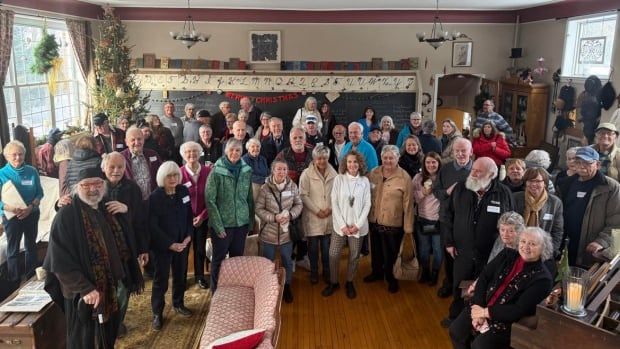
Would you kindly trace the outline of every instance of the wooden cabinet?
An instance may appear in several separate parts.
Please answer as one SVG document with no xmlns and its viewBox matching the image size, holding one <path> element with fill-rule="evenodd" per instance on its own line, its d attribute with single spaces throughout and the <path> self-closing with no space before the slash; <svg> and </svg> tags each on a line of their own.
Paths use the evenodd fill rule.
<svg viewBox="0 0 620 349">
<path fill-rule="evenodd" d="M 514 130 L 514 139 L 519 146 L 513 150 L 515 156 L 528 152 L 544 142 L 547 124 L 548 105 L 549 95 L 549 86 L 545 84 L 526 84 L 518 81 L 506 80 L 500 82 L 500 93 L 499 104 L 495 111 L 502 115 Z"/>
</svg>

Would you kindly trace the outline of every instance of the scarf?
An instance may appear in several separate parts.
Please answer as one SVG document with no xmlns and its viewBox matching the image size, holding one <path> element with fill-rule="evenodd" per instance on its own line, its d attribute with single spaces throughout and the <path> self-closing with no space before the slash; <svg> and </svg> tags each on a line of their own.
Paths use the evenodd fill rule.
<svg viewBox="0 0 620 349">
<path fill-rule="evenodd" d="M 227 156 L 223 156 L 222 158 L 222 162 L 225 167 L 229 170 L 235 179 L 238 179 L 241 169 L 242 165 L 242 161 L 238 160 L 235 164 L 231 163 Z"/>
<path fill-rule="evenodd" d="M 526 191 L 525 194 L 525 204 L 524 219 L 527 226 L 539 226 L 539 212 L 547 201 L 548 197 L 547 191 L 543 189 L 543 192 L 539 199 L 536 199 Z"/>
<path fill-rule="evenodd" d="M 103 295 L 102 307 L 104 322 L 108 320 L 111 314 L 119 309 L 116 294 L 116 284 L 112 273 L 112 269 L 110 263 L 110 256 L 106 247 L 102 229 L 96 222 L 92 222 L 86 210 L 85 205 L 81 205 L 80 210 L 84 227 L 87 242 L 90 254 L 91 266 L 95 280 L 95 284 L 97 291 Z M 106 213 L 106 220 L 109 222 L 117 250 L 122 261 L 127 262 L 131 255 L 124 237 L 121 226 L 113 215 Z"/>
</svg>

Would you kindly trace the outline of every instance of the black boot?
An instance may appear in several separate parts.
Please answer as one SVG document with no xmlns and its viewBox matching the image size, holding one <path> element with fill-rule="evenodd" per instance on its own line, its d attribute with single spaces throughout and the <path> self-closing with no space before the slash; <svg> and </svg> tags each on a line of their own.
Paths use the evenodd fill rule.
<svg viewBox="0 0 620 349">
<path fill-rule="evenodd" d="M 421 283 L 426 283 L 430 281 L 430 271 L 428 267 L 423 267 L 422 270 L 421 277 L 419 281 Z"/>
<path fill-rule="evenodd" d="M 349 299 L 353 299 L 356 298 L 356 292 L 353 282 L 346 281 L 346 294 Z"/>
<path fill-rule="evenodd" d="M 439 271 L 437 270 L 432 270 L 430 276 L 429 285 L 432 286 L 436 286 L 436 285 L 438 281 L 438 277 Z"/>
<path fill-rule="evenodd" d="M 339 283 L 333 283 L 335 284 L 331 284 L 328 286 L 321 292 L 322 296 L 327 297 L 331 296 L 338 288 L 339 290 Z"/>
<path fill-rule="evenodd" d="M 293 295 L 292 290 L 290 284 L 286 284 L 284 285 L 283 298 L 286 303 L 292 303 L 293 301 Z"/>
</svg>

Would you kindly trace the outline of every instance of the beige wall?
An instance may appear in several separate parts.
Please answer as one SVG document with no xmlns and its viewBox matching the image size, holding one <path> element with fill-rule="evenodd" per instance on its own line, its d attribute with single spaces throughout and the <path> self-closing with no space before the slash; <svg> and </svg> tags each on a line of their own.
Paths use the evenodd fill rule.
<svg viewBox="0 0 620 349">
<path fill-rule="evenodd" d="M 447 74 L 458 72 L 486 74 L 488 78 L 499 79 L 510 63 L 508 57 L 512 46 L 513 24 L 446 24 L 445 30 L 458 30 L 473 38 L 473 66 L 469 68 L 451 68 L 452 44 L 448 43 L 436 50 L 427 44 L 418 42 L 414 33 L 421 31 L 430 32 L 432 24 L 259 24 L 237 23 L 196 23 L 198 31 L 211 35 L 211 40 L 207 43 L 200 43 L 189 50 L 171 39 L 168 32 L 181 30 L 181 22 L 160 22 L 126 21 L 129 43 L 133 45 L 132 56 L 139 57 L 144 53 L 155 53 L 158 57 L 162 56 L 192 59 L 197 58 L 227 60 L 232 56 L 248 61 L 248 32 L 252 30 L 280 30 L 282 34 L 282 60 L 333 61 L 368 61 L 373 57 L 380 57 L 386 60 L 395 60 L 408 57 L 419 57 L 423 91 L 433 94 L 433 90 L 430 85 L 430 79 L 434 74 L 442 73 L 445 65 Z M 424 69 L 424 60 L 428 58 L 428 69 Z"/>
</svg>

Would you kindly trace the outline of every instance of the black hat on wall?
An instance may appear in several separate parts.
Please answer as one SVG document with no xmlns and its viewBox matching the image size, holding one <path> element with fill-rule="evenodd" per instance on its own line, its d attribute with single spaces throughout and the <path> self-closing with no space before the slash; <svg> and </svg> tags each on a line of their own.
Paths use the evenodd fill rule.
<svg viewBox="0 0 620 349">
<path fill-rule="evenodd" d="M 511 56 L 508 58 L 514 59 L 523 57 L 522 56 L 522 48 L 512 48 L 511 51 Z"/>
</svg>

